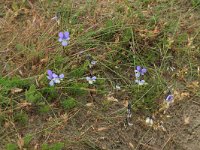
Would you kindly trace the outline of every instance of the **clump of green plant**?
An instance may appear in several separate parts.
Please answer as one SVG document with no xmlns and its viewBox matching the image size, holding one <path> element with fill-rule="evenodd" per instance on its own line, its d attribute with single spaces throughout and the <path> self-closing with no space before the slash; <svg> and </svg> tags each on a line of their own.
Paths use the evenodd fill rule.
<svg viewBox="0 0 200 150">
<path fill-rule="evenodd" d="M 66 110 L 68 110 L 73 108 L 77 106 L 77 102 L 74 98 L 70 97 L 66 99 L 61 102 L 61 106 Z"/>
<path fill-rule="evenodd" d="M 42 150 L 62 150 L 64 147 L 64 143 L 58 142 L 59 143 L 50 144 L 46 144 L 46 143 L 42 145 Z"/>
<path fill-rule="evenodd" d="M 157 102 L 158 101 L 156 101 L 160 94 L 164 89 L 163 89 L 164 87 L 160 85 L 156 85 L 152 87 L 152 86 L 149 81 L 147 85 L 141 87 L 141 86 L 136 88 L 136 86 L 133 86 L 132 93 L 134 96 L 133 103 L 135 108 L 137 108 L 137 110 L 148 111 L 146 110 L 153 111 L 158 107 Z"/>
<path fill-rule="evenodd" d="M 33 136 L 29 134 L 25 135 L 25 137 L 23 138 L 24 142 L 24 147 L 28 147 L 30 143 L 33 138 Z"/>
<path fill-rule="evenodd" d="M 108 94 L 108 91 L 106 89 L 106 81 L 103 79 L 99 79 L 98 81 L 97 79 L 96 86 L 97 90 L 97 94 L 101 94 L 104 95 Z"/>
<path fill-rule="evenodd" d="M 55 99 L 58 94 L 56 91 L 57 90 L 53 87 L 46 87 L 40 91 L 37 90 L 35 86 L 36 85 L 31 85 L 31 86 L 25 93 L 25 97 L 27 101 L 32 103 L 36 105 L 34 106 L 37 106 L 37 111 L 38 109 L 39 113 L 44 114 L 49 112 L 50 108 L 50 106 L 44 101 L 42 101 L 45 96 L 46 100 L 50 102 Z"/>
<path fill-rule="evenodd" d="M 18 150 L 18 148 L 17 144 L 12 143 L 8 143 L 6 146 L 6 150 Z"/>
<path fill-rule="evenodd" d="M 115 19 L 116 20 L 109 20 L 105 22 L 104 28 L 101 29 L 100 32 L 96 33 L 98 34 L 94 36 L 96 36 L 102 41 L 110 42 L 114 40 L 114 36 L 117 32 L 117 31 L 120 27 L 120 23 L 122 22 L 119 22 L 119 21 Z"/>
<path fill-rule="evenodd" d="M 32 103 L 36 103 L 40 100 L 42 99 L 42 94 L 38 91 L 37 90 L 35 86 L 36 85 L 31 85 L 29 89 L 29 91 L 28 89 L 25 93 L 25 97 L 27 101 Z"/>
<path fill-rule="evenodd" d="M 85 63 L 79 67 L 75 69 L 74 69 L 69 73 L 69 77 L 72 78 L 79 78 L 83 76 L 84 74 L 88 69 L 89 62 L 87 61 L 85 61 Z"/>
<path fill-rule="evenodd" d="M 111 103 L 111 101 L 105 100 L 103 100 L 102 103 L 103 108 L 102 109 L 103 111 L 107 111 L 110 107 Z"/>
<path fill-rule="evenodd" d="M 42 95 L 45 97 L 48 102 L 51 102 L 56 99 L 57 96 L 58 98 L 58 93 L 55 88 L 56 87 L 51 86 L 49 87 L 45 87 L 42 89 L 41 90 Z"/>
<path fill-rule="evenodd" d="M 6 78 L 0 77 L 0 90 L 1 88 L 0 93 L 0 95 L 4 96 L 8 96 L 10 91 L 12 90 L 10 89 L 18 88 L 23 89 L 27 89 L 30 85 L 30 81 L 28 80 L 23 80 L 17 77 L 11 78 Z"/>
<path fill-rule="evenodd" d="M 39 113 L 44 114 L 49 112 L 50 110 L 50 106 L 44 102 L 42 102 L 38 104 L 39 109 Z"/>
<path fill-rule="evenodd" d="M 25 125 L 28 121 L 28 115 L 24 112 L 23 111 L 16 113 L 14 116 L 14 120 L 19 123 Z"/>
<path fill-rule="evenodd" d="M 30 143 L 33 138 L 33 136 L 29 134 L 25 135 L 25 137 L 23 139 L 23 148 L 29 148 Z M 15 143 L 8 143 L 6 146 L 6 150 L 19 150 L 18 145 Z"/>
<path fill-rule="evenodd" d="M 66 88 L 66 92 L 67 92 L 72 95 L 76 96 L 79 95 L 77 96 L 84 95 L 88 92 L 86 89 L 88 86 L 88 84 L 86 83 L 72 83 L 70 84 L 69 85 L 67 89 Z"/>
<path fill-rule="evenodd" d="M 200 0 L 192 0 L 192 3 L 193 7 L 200 7 Z"/>
</svg>

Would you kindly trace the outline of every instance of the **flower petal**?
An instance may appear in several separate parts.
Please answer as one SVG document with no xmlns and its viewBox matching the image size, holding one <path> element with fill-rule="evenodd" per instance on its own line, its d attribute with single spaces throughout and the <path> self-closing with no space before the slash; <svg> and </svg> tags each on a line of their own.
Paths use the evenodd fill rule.
<svg viewBox="0 0 200 150">
<path fill-rule="evenodd" d="M 166 99 L 166 101 L 171 102 L 173 101 L 173 95 L 168 95 Z"/>
<path fill-rule="evenodd" d="M 96 76 L 93 76 L 92 79 L 94 82 L 96 80 Z"/>
<path fill-rule="evenodd" d="M 118 85 L 117 85 L 114 87 L 118 90 L 120 90 L 122 88 Z"/>
<path fill-rule="evenodd" d="M 61 42 L 63 41 L 63 38 L 59 38 L 58 41 Z"/>
<path fill-rule="evenodd" d="M 52 74 L 54 73 L 50 70 L 47 70 L 47 74 L 48 74 L 47 78 L 51 80 L 52 78 Z"/>
<path fill-rule="evenodd" d="M 138 70 L 134 70 L 135 74 L 136 73 L 140 72 Z"/>
<path fill-rule="evenodd" d="M 59 77 L 61 79 L 65 78 L 64 77 L 64 74 L 60 74 Z"/>
<path fill-rule="evenodd" d="M 139 83 L 139 80 L 135 80 L 136 83 Z"/>
<path fill-rule="evenodd" d="M 69 43 L 65 40 L 62 41 L 62 46 L 67 46 L 68 44 Z"/>
<path fill-rule="evenodd" d="M 141 68 L 142 67 L 138 66 L 137 65 L 136 70 L 140 72 Z"/>
<path fill-rule="evenodd" d="M 141 74 L 144 75 L 147 71 L 146 67 L 145 69 L 144 67 L 141 71 Z"/>
<path fill-rule="evenodd" d="M 91 79 L 91 78 L 87 76 L 86 79 L 88 81 L 92 80 Z"/>
<path fill-rule="evenodd" d="M 145 84 L 145 80 L 142 80 L 137 83 L 140 85 L 144 85 Z"/>
<path fill-rule="evenodd" d="M 64 36 L 63 32 L 59 32 L 59 37 L 61 38 L 65 37 Z"/>
<path fill-rule="evenodd" d="M 69 40 L 69 32 L 65 31 L 67 32 L 64 32 L 64 39 Z"/>
<path fill-rule="evenodd" d="M 56 78 L 52 80 L 56 83 L 60 83 L 60 79 L 58 78 Z"/>
<path fill-rule="evenodd" d="M 93 84 L 93 81 L 91 80 L 87 81 L 90 83 L 88 84 Z"/>
<path fill-rule="evenodd" d="M 54 73 L 52 75 L 53 78 L 58 78 L 58 75 Z"/>
<path fill-rule="evenodd" d="M 140 73 L 138 72 L 136 72 L 135 75 L 136 78 L 139 78 L 140 77 Z"/>
<path fill-rule="evenodd" d="M 98 62 L 97 61 L 93 61 L 95 60 L 91 61 L 91 64 L 94 65 Z"/>
<path fill-rule="evenodd" d="M 47 73 L 50 77 L 52 75 L 52 71 L 51 70 L 47 70 Z"/>
<path fill-rule="evenodd" d="M 54 81 L 52 79 L 49 83 L 50 86 L 54 86 Z"/>
<path fill-rule="evenodd" d="M 47 79 L 52 80 L 52 77 L 48 76 L 47 75 Z"/>
</svg>

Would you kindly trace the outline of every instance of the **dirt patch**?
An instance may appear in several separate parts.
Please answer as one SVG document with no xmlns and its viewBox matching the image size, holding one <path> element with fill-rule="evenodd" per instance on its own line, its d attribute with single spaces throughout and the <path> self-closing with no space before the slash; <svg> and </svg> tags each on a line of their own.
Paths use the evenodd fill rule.
<svg viewBox="0 0 200 150">
<path fill-rule="evenodd" d="M 97 131 L 95 132 L 91 130 L 91 132 L 86 133 L 90 140 L 100 149 L 119 149 L 119 150 L 123 149 L 152 150 L 198 150 L 200 146 L 200 121 L 199 100 L 197 99 L 196 101 L 190 100 L 179 103 L 171 107 L 167 115 L 171 116 L 165 120 L 163 125 L 166 129 L 166 131 L 155 130 L 152 128 L 147 126 L 136 117 L 133 123 L 133 126 L 127 127 L 129 128 L 124 128 L 123 123 L 123 118 L 117 123 L 111 127 L 108 125 L 109 123 L 102 125 L 101 131 Z"/>
<path fill-rule="evenodd" d="M 85 118 L 85 123 L 82 123 L 81 131 L 81 135 L 78 139 L 82 141 L 88 140 L 88 142 L 81 142 L 82 144 L 78 147 L 84 149 L 85 145 L 91 145 L 88 147 L 95 149 L 120 149 L 118 150 L 124 149 L 153 150 L 189 150 L 198 150 L 200 146 L 199 142 L 200 138 L 198 135 L 200 135 L 200 123 L 199 116 L 200 118 L 199 103 L 199 99 L 193 100 L 183 101 L 174 105 L 169 109 L 167 114 L 169 117 L 165 120 L 163 125 L 166 129 L 166 131 L 156 130 L 152 128 L 145 125 L 138 116 L 134 116 L 133 122 L 133 126 L 125 128 L 124 125 L 124 119 L 123 115 L 119 116 L 114 119 L 110 115 L 110 119 L 106 121 L 105 118 L 103 120 L 102 116 L 89 116 Z M 79 116 L 80 118 L 77 120 L 81 120 L 84 118 Z M 73 138 L 69 136 L 68 138 Z"/>
<path fill-rule="evenodd" d="M 60 141 L 65 143 L 65 149 L 70 150 L 87 150 L 91 149 L 104 150 L 127 150 L 131 149 L 138 150 L 198 150 L 200 146 L 200 118 L 199 99 L 194 100 L 190 100 L 182 101 L 171 106 L 166 115 L 168 115 L 164 121 L 163 119 L 163 125 L 167 131 L 156 130 L 151 127 L 147 126 L 143 120 L 145 120 L 138 115 L 133 115 L 132 122 L 134 126 L 124 127 L 125 117 L 124 113 L 116 115 L 109 114 L 106 110 L 103 115 L 102 110 L 86 108 L 75 111 L 70 114 L 67 122 L 63 122 L 56 124 L 55 120 L 51 124 L 49 120 L 45 122 L 45 119 L 41 120 L 41 117 L 35 118 L 34 123 L 35 125 L 29 123 L 29 127 L 25 128 L 19 132 L 23 135 L 27 133 L 34 133 L 32 129 L 36 129 L 37 124 L 37 131 L 34 132 L 38 134 L 36 135 L 31 143 L 33 147 L 39 143 L 46 143 L 44 142 L 52 143 Z"/>
</svg>

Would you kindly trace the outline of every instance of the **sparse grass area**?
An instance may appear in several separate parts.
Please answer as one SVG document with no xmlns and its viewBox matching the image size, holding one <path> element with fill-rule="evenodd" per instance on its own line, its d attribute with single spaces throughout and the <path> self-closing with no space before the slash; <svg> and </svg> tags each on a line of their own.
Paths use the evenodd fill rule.
<svg viewBox="0 0 200 150">
<path fill-rule="evenodd" d="M 187 110 L 188 101 L 195 105 L 193 111 L 183 115 L 190 116 L 194 113 L 198 118 L 198 112 L 200 94 L 199 90 L 200 68 L 200 0 L 194 0 L 117 0 L 87 0 L 83 1 L 63 0 L 59 1 L 47 0 L 27 0 L 15 1 L 9 0 L 0 3 L 0 111 L 0 149 L 14 150 L 23 149 L 59 150 L 64 149 L 82 150 L 119 149 L 134 149 L 138 150 L 149 149 L 188 149 L 187 144 L 183 145 L 172 136 L 177 132 L 176 127 L 182 123 L 180 119 L 170 121 L 169 116 L 175 117 Z M 147 71 L 143 77 L 147 84 L 141 86 L 135 83 L 135 71 L 137 66 L 145 67 Z M 64 73 L 64 79 L 51 87 L 47 78 L 47 70 L 51 70 L 58 75 Z M 71 34 L 68 45 L 63 47 L 58 40 L 58 33 L 67 31 Z M 174 102 L 166 111 L 163 102 L 169 90 L 173 92 Z M 131 104 L 132 118 L 130 127 L 126 122 L 128 102 Z M 151 128 L 146 125 L 145 120 L 148 116 L 153 117 L 155 124 Z M 92 85 L 85 79 L 89 77 L 97 76 Z M 200 146 L 198 143 L 189 148 L 194 149 Z M 90 61 L 98 61 L 93 66 Z M 156 139 L 160 142 L 152 142 L 152 138 Z M 200 133 L 199 127 L 194 132 Z M 192 121 L 196 128 L 198 123 Z"/>
</svg>

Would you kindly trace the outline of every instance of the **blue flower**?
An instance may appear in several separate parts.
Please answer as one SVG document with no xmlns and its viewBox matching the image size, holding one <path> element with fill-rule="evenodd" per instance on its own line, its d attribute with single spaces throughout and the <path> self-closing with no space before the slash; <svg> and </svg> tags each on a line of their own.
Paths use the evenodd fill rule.
<svg viewBox="0 0 200 150">
<path fill-rule="evenodd" d="M 48 76 L 46 77 L 50 80 L 49 84 L 50 86 L 54 86 L 55 83 L 60 83 L 60 80 L 63 80 L 64 76 L 64 74 L 62 74 L 58 75 L 54 73 L 50 70 L 47 71 Z"/>
<path fill-rule="evenodd" d="M 144 75 L 147 71 L 147 69 L 145 68 L 143 68 L 139 66 L 137 66 L 135 72 L 135 79 L 136 77 L 135 82 L 139 85 L 141 85 L 148 84 L 144 81 L 146 80 L 141 79 L 141 75 Z"/>
<path fill-rule="evenodd" d="M 61 32 L 59 33 L 59 37 L 58 41 L 61 42 L 62 42 L 62 46 L 67 46 L 68 44 L 69 38 L 70 40 L 69 33 L 70 32 Z"/>
<path fill-rule="evenodd" d="M 139 66 L 137 66 L 135 72 L 137 77 L 141 76 L 139 75 L 144 75 L 147 71 L 147 69 L 146 68 L 142 68 Z"/>
<path fill-rule="evenodd" d="M 96 81 L 96 76 L 90 77 L 87 76 L 86 79 L 87 80 L 89 84 L 94 84 L 92 83 Z"/>
<path fill-rule="evenodd" d="M 167 103 L 172 103 L 174 99 L 174 96 L 172 94 L 168 94 L 168 95 L 165 100 L 166 100 Z"/>
</svg>

